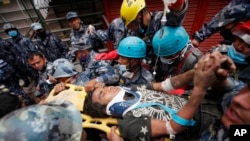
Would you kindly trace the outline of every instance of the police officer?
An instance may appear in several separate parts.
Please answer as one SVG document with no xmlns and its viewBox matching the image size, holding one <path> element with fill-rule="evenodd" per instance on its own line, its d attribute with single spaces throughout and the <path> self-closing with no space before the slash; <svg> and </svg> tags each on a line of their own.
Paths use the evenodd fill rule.
<svg viewBox="0 0 250 141">
<path fill-rule="evenodd" d="M 118 60 L 118 64 L 114 66 L 114 69 L 119 76 L 119 81 L 117 84 L 121 86 L 127 86 L 145 84 L 150 84 L 153 79 L 153 77 L 151 73 L 142 66 L 142 61 L 146 56 L 146 45 L 144 41 L 138 37 L 134 36 L 129 36 L 121 40 L 118 47 L 117 52 L 119 56 Z M 95 80 L 97 81 L 92 80 L 93 82 L 88 82 L 88 87 L 94 86 L 95 84 L 94 82 L 99 82 L 101 81 Z"/>
<path fill-rule="evenodd" d="M 250 77 L 249 72 L 250 68 L 245 59 L 246 57 L 250 55 L 250 20 L 243 22 L 237 24 L 232 30 L 232 34 L 234 39 L 232 43 L 233 44 L 227 45 L 217 46 L 211 49 L 211 52 L 218 51 L 229 56 L 233 60 L 237 67 L 237 71 L 234 73 L 230 74 L 234 79 L 244 81 L 249 81 L 250 79 Z"/>
<path fill-rule="evenodd" d="M 212 20 L 205 24 L 197 31 L 193 34 L 193 38 L 192 42 L 196 48 L 197 47 L 198 47 L 200 43 L 204 41 L 207 37 L 208 38 L 215 33 L 219 31 L 220 31 L 221 36 L 222 35 L 224 39 L 219 43 L 223 44 L 230 45 L 233 41 L 232 29 L 238 22 L 243 21 L 250 19 L 250 1 L 248 0 L 231 0 L 231 2 L 221 10 L 214 16 Z"/>
<path fill-rule="evenodd" d="M 44 54 L 48 61 L 52 62 L 57 59 L 60 58 L 65 58 L 68 51 L 69 51 L 67 47 L 58 36 L 55 35 L 50 32 L 45 30 L 40 23 L 33 23 L 32 22 L 31 27 L 35 33 L 35 37 L 34 38 L 36 39 L 35 43 L 39 50 Z"/>
<path fill-rule="evenodd" d="M 2 40 L 4 39 L 0 38 L 0 46 L 1 50 L 0 55 L 0 59 L 2 59 L 9 64 L 12 65 L 13 68 L 19 77 L 22 78 L 22 74 L 23 75 L 25 76 L 25 72 L 22 71 L 24 71 L 22 67 L 26 65 L 22 62 L 21 56 L 19 52 L 12 42 L 6 41 L 8 40 Z"/>
<path fill-rule="evenodd" d="M 30 39 L 23 36 L 23 35 L 19 33 L 17 28 L 13 24 L 9 23 L 5 23 L 3 26 L 4 31 L 12 38 L 12 44 L 13 42 L 15 49 L 16 47 L 20 55 L 20 57 L 19 59 L 23 62 L 21 63 L 26 65 L 22 66 L 23 72 L 21 76 L 23 76 L 22 78 L 24 82 L 24 85 L 22 86 L 27 86 L 30 84 L 30 80 L 28 79 L 36 80 L 36 79 L 38 76 L 37 72 L 32 69 L 28 64 L 26 60 L 26 56 L 28 52 L 36 50 L 36 49 L 33 43 Z M 17 53 L 16 55 L 18 55 Z"/>
<path fill-rule="evenodd" d="M 21 86 L 20 88 L 19 81 L 19 80 L 15 73 L 15 71 L 10 64 L 6 63 L 4 60 L 0 59 L 0 83 L 4 85 L 5 87 L 9 89 L 9 91 L 15 94 L 16 95 L 21 97 L 24 101 L 26 105 L 29 105 L 34 104 L 34 100 L 26 93 L 25 92 Z"/>
<path fill-rule="evenodd" d="M 146 57 L 146 45 L 144 41 L 138 37 L 134 36 L 130 36 L 121 40 L 119 44 L 118 51 L 119 57 L 118 61 L 118 65 L 115 66 L 115 69 L 119 72 L 120 76 L 120 79 L 119 84 L 123 86 L 128 86 L 132 85 L 145 84 L 152 83 L 150 82 L 154 79 L 151 73 L 142 66 L 142 59 Z"/>
<path fill-rule="evenodd" d="M 89 35 L 85 35 L 83 40 L 80 43 L 73 46 L 77 51 L 76 51 L 78 59 L 79 60 L 82 67 L 83 73 L 88 76 L 89 79 L 96 79 L 100 82 L 104 82 L 107 84 L 113 84 L 118 82 L 118 74 L 116 73 L 115 72 L 112 65 L 111 65 L 109 61 L 101 60 L 96 60 L 95 58 L 98 53 L 93 50 L 93 45 L 92 43 Z"/>
<path fill-rule="evenodd" d="M 37 99 L 38 100 L 46 98 L 49 94 L 51 90 L 53 87 L 53 83 L 50 83 L 49 80 L 49 75 L 51 75 L 52 71 L 52 62 L 48 61 L 44 55 L 41 52 L 37 51 L 32 51 L 27 54 L 27 60 L 30 66 L 36 70 L 38 71 L 39 75 L 38 83 L 35 94 L 34 95 Z"/>
<path fill-rule="evenodd" d="M 180 74 L 189 70 L 192 69 L 202 55 L 202 52 L 198 49 L 193 47 L 193 46 L 189 39 L 189 36 L 186 31 L 182 26 L 178 26 L 174 27 L 170 26 L 165 26 L 165 27 L 159 30 L 154 36 L 152 42 L 154 54 L 158 57 L 154 63 L 155 64 L 153 68 L 152 69 L 153 73 L 156 73 L 155 78 L 157 82 L 162 81 L 166 78 L 179 74 Z M 159 62 L 157 61 L 160 60 Z"/>
<path fill-rule="evenodd" d="M 85 34 L 90 34 L 95 30 L 94 26 L 90 25 L 86 26 L 83 22 L 78 16 L 77 12 L 73 11 L 69 11 L 66 15 L 66 19 L 68 22 L 70 27 L 72 27 L 71 33 L 70 34 L 70 38 L 71 44 L 75 44 L 81 41 L 81 37 Z"/>
</svg>

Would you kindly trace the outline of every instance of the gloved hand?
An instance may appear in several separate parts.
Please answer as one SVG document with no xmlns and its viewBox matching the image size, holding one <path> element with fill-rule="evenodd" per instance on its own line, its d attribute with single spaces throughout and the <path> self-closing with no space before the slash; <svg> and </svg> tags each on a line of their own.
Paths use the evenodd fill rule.
<svg viewBox="0 0 250 141">
<path fill-rule="evenodd" d="M 93 25 L 89 25 L 87 28 L 86 32 L 89 34 L 91 34 L 95 31 L 95 27 Z"/>
<path fill-rule="evenodd" d="M 113 60 L 118 58 L 119 56 L 117 52 L 117 50 L 113 50 L 113 51 L 106 53 L 100 53 L 97 55 L 96 55 L 95 59 L 98 60 Z"/>
</svg>

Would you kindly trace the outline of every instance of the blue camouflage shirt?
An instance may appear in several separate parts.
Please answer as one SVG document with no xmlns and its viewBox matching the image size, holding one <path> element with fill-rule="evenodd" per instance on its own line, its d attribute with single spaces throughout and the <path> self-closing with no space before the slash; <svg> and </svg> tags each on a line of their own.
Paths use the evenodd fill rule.
<svg viewBox="0 0 250 141">
<path fill-rule="evenodd" d="M 81 38 L 82 38 L 84 34 L 88 34 L 87 31 L 87 26 L 82 23 L 84 22 L 79 23 L 81 24 L 80 29 L 78 30 L 71 29 L 70 38 L 71 44 L 76 44 L 80 42 L 81 42 Z"/>
<path fill-rule="evenodd" d="M 13 38 L 12 38 L 14 46 L 15 46 L 20 53 L 21 54 L 21 58 L 23 62 L 26 62 L 26 56 L 28 52 L 38 50 L 35 47 L 35 46 L 32 41 L 28 38 L 25 37 L 19 33 L 18 33 L 17 37 Z"/>
<path fill-rule="evenodd" d="M 89 79 L 92 79 L 97 78 L 98 81 L 103 82 L 107 84 L 113 84 L 117 83 L 119 78 L 119 74 L 115 73 L 114 69 L 108 61 L 102 60 L 95 60 L 95 56 L 98 54 L 92 50 L 86 59 L 87 60 L 81 61 L 83 72 Z"/>
<path fill-rule="evenodd" d="M 201 29 L 193 34 L 193 38 L 201 42 L 212 35 L 214 33 L 218 31 L 219 31 L 220 28 L 226 25 L 235 21 L 241 21 L 245 20 L 250 19 L 250 1 L 248 0 L 231 0 L 231 2 L 226 6 L 218 13 L 217 13 L 211 21 L 203 25 Z"/>
<path fill-rule="evenodd" d="M 52 62 L 57 59 L 60 58 L 65 58 L 66 55 L 69 50 L 68 48 L 62 41 L 59 37 L 53 34 L 48 31 L 46 31 L 46 38 L 43 40 L 37 36 L 35 36 L 36 41 L 35 42 L 35 43 L 40 51 L 44 54 L 48 61 Z"/>
</svg>

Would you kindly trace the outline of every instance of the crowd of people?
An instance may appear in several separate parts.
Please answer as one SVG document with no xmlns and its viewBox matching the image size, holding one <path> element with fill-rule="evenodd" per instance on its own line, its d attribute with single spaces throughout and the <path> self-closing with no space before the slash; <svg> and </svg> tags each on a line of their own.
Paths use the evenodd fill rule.
<svg viewBox="0 0 250 141">
<path fill-rule="evenodd" d="M 163 11 L 152 12 L 148 10 L 144 0 L 123 0 L 120 11 L 120 17 L 113 20 L 107 29 L 96 29 L 91 25 L 85 25 L 76 11 L 69 11 L 65 16 L 71 29 L 70 38 L 71 47 L 67 47 L 60 38 L 44 28 L 41 23 L 35 22 L 30 25 L 35 35 L 34 40 L 24 37 L 12 23 L 5 23 L 2 28 L 11 38 L 10 42 L 0 38 L 0 82 L 1 86 L 0 97 L 0 138 L 4 140 L 70 140 L 74 141 L 99 140 L 121 141 L 126 140 L 161 140 L 165 138 L 176 140 L 229 141 L 230 124 L 250 124 L 249 102 L 250 98 L 250 29 L 249 0 L 233 0 L 219 12 L 208 23 L 204 25 L 190 37 L 182 25 L 185 20 L 185 15 L 188 8 L 188 0 L 164 0 L 165 6 Z M 66 83 L 84 87 L 87 94 L 83 105 L 83 113 L 95 118 L 102 118 L 113 117 L 117 119 L 118 123 L 117 127 L 113 126 L 108 134 L 82 128 L 82 122 L 80 111 L 69 101 L 60 99 L 50 102 L 45 101 L 53 88 L 55 95 L 67 89 Z M 225 39 L 203 54 L 199 49 L 199 44 L 218 30 Z M 113 41 L 114 51 L 98 53 L 98 47 L 108 40 Z M 115 130 L 119 130 L 119 135 Z"/>
</svg>

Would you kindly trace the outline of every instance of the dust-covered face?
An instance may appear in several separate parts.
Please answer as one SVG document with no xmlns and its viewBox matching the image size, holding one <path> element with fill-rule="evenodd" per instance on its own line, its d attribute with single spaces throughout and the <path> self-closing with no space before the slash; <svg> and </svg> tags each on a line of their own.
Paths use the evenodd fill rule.
<svg viewBox="0 0 250 141">
<path fill-rule="evenodd" d="M 231 104 L 227 110 L 225 112 L 222 118 L 222 121 L 225 126 L 225 127 L 229 129 L 230 125 L 237 124 L 250 124 L 250 83 L 245 87 L 235 96 L 234 97 Z"/>
<path fill-rule="evenodd" d="M 39 71 L 43 70 L 46 65 L 46 58 L 35 55 L 32 59 L 28 59 L 28 62 L 32 67 L 33 68 Z"/>
<path fill-rule="evenodd" d="M 250 54 L 250 45 L 249 45 L 240 38 L 239 37 L 235 37 L 234 43 L 233 44 L 236 50 L 241 53 L 247 56 L 249 56 Z"/>
<path fill-rule="evenodd" d="M 93 93 L 92 99 L 93 103 L 98 103 L 102 105 L 108 105 L 108 104 L 121 90 L 122 89 L 118 86 L 102 86 L 104 85 L 101 86 L 96 88 Z"/>
</svg>

